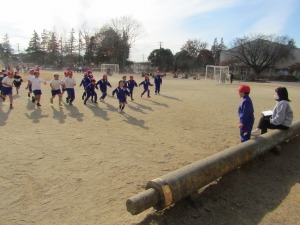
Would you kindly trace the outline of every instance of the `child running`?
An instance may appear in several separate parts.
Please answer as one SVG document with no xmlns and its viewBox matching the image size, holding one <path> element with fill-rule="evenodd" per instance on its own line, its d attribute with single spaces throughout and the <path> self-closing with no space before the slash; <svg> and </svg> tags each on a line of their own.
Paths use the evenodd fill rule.
<svg viewBox="0 0 300 225">
<path fill-rule="evenodd" d="M 19 94 L 19 90 L 21 85 L 23 81 L 22 77 L 20 76 L 18 71 L 16 71 L 14 77 L 14 86 L 16 87 L 16 91 L 18 95 Z"/>
<path fill-rule="evenodd" d="M 3 78 L 2 83 L 2 93 L 1 97 L 4 102 L 6 100 L 7 95 L 9 96 L 10 104 L 10 109 L 13 109 L 13 101 L 12 92 L 14 79 L 14 75 L 13 71 L 9 71 L 7 76 Z"/>
<path fill-rule="evenodd" d="M 34 72 L 34 69 L 30 69 L 29 71 L 28 78 L 28 83 L 26 89 L 25 87 L 26 91 L 28 88 L 28 97 L 30 97 L 32 92 L 32 85 L 30 81 L 31 79 L 35 77 L 34 74 L 35 70 Z"/>
<path fill-rule="evenodd" d="M 84 101 L 84 105 L 86 105 L 87 100 L 92 96 L 92 100 L 91 98 L 92 102 L 94 97 L 94 103 L 97 103 L 97 93 L 95 92 L 95 88 L 98 89 L 97 85 L 96 84 L 96 80 L 93 78 L 91 78 L 90 82 L 87 86 L 85 90 L 87 95 Z"/>
<path fill-rule="evenodd" d="M 50 84 L 52 97 L 50 99 L 50 103 L 53 104 L 53 100 L 57 94 L 59 98 L 59 106 L 62 106 L 61 100 L 62 102 L 62 95 L 61 88 L 62 82 L 60 78 L 59 80 L 59 75 L 56 71 L 54 74 L 54 78 L 51 80 Z"/>
<path fill-rule="evenodd" d="M 102 96 L 100 97 L 100 101 L 104 103 L 105 103 L 105 100 L 104 100 L 107 95 L 107 86 L 111 87 L 111 85 L 107 79 L 107 75 L 105 73 L 103 76 L 103 79 L 100 79 L 96 84 L 97 87 L 99 84 L 100 91 L 102 92 Z"/>
<path fill-rule="evenodd" d="M 134 101 L 133 97 L 133 93 L 134 87 L 137 87 L 138 86 L 135 80 L 134 79 L 134 78 L 131 74 L 130 78 L 131 79 L 126 82 L 128 84 L 126 85 L 129 91 L 131 97 L 131 101 Z"/>
<path fill-rule="evenodd" d="M 119 101 L 119 107 L 118 112 L 120 113 L 124 113 L 125 104 L 127 103 L 126 101 L 126 97 L 130 95 L 130 94 L 127 89 L 124 88 L 124 81 L 122 80 L 119 81 L 119 86 L 112 92 L 112 96 L 113 98 L 116 93 L 117 95 L 117 97 Z"/>
<path fill-rule="evenodd" d="M 66 89 L 68 97 L 67 95 L 66 100 L 66 102 L 70 104 L 68 105 L 73 105 L 73 103 L 72 103 L 75 99 L 75 91 L 74 87 L 76 86 L 76 81 L 73 77 L 73 72 L 71 71 L 66 72 L 68 73 L 68 77 L 66 77 L 63 83 Z"/>
<path fill-rule="evenodd" d="M 33 103 L 37 102 L 37 106 L 40 107 L 40 101 L 42 93 L 41 88 L 41 83 L 45 83 L 43 84 L 46 85 L 46 81 L 38 76 L 40 76 L 40 73 L 37 71 L 35 71 L 34 74 L 34 78 L 31 78 L 29 82 L 30 82 L 30 85 L 32 85 L 32 91 L 34 95 L 33 97 L 32 95 L 32 101 Z"/>
<path fill-rule="evenodd" d="M 141 95 L 141 98 L 147 91 L 147 97 L 150 98 L 151 98 L 150 93 L 149 86 L 153 86 L 153 84 L 151 84 L 149 79 L 148 75 L 145 75 L 145 80 L 139 84 L 139 86 L 142 85 L 144 86 L 144 90 Z"/>
<path fill-rule="evenodd" d="M 84 100 L 86 96 L 86 90 L 85 92 L 86 88 L 90 82 L 90 79 L 88 77 L 86 72 L 84 72 L 84 76 L 79 86 L 81 86 L 79 87 L 83 86 L 84 90 L 82 97 L 82 100 Z"/>
</svg>

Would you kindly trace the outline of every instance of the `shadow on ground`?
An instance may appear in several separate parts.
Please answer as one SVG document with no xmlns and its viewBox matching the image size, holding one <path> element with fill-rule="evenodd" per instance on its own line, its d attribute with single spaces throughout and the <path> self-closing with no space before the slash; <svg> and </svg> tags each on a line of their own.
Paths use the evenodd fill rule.
<svg viewBox="0 0 300 225">
<path fill-rule="evenodd" d="M 296 221 L 300 218 L 299 213 L 299 204 L 296 199 L 286 200 L 284 204 L 285 209 L 283 213 L 280 211 L 272 212 L 278 208 L 288 195 L 293 187 L 300 183 L 300 135 L 282 147 L 281 155 L 277 156 L 270 152 L 252 161 L 215 182 L 199 193 L 195 193 L 166 210 L 150 214 L 142 221 L 133 225 L 196 225 L 203 224 L 207 225 L 218 224 L 238 225 L 267 224 L 295 224 L 290 222 Z M 262 220 L 268 213 L 274 213 L 268 216 L 269 220 L 262 222 Z M 293 218 L 290 221 L 288 215 Z M 276 215 L 274 219 L 272 215 Z"/>
</svg>

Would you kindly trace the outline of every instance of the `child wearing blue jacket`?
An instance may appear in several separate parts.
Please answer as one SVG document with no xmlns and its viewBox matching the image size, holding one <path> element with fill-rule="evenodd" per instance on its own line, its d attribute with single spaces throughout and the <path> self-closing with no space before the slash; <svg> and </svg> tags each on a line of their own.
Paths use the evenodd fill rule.
<svg viewBox="0 0 300 225">
<path fill-rule="evenodd" d="M 84 72 L 84 76 L 79 86 L 81 86 L 79 87 L 83 86 L 84 90 L 82 97 L 82 100 L 84 100 L 86 96 L 86 92 L 85 90 L 88 85 L 90 82 L 90 77 L 89 79 L 86 72 Z"/>
<path fill-rule="evenodd" d="M 158 70 L 157 73 L 155 77 L 154 76 L 155 90 L 155 95 L 160 94 L 160 87 L 162 83 L 162 78 Z"/>
<path fill-rule="evenodd" d="M 131 98 L 131 101 L 135 100 L 133 98 L 133 93 L 134 87 L 137 87 L 138 86 L 132 75 L 130 77 L 130 80 L 126 82 L 127 86 L 126 84 L 128 90 L 129 90 Z"/>
<path fill-rule="evenodd" d="M 91 81 L 87 86 L 85 90 L 87 95 L 84 101 L 84 105 L 86 105 L 87 100 L 92 96 L 92 102 L 93 100 L 93 96 L 94 98 L 94 103 L 97 103 L 97 93 L 95 92 L 95 88 L 98 89 L 97 85 L 96 84 L 96 80 L 93 78 L 91 78 Z"/>
<path fill-rule="evenodd" d="M 127 103 L 126 100 L 127 96 L 131 95 L 130 94 L 127 89 L 124 88 L 124 81 L 122 80 L 119 81 L 119 86 L 112 92 L 112 96 L 113 98 L 115 94 L 116 94 L 119 101 L 119 107 L 118 111 L 121 113 L 124 113 L 125 104 Z"/>
<path fill-rule="evenodd" d="M 109 81 L 107 80 L 107 76 L 106 74 L 103 75 L 103 79 L 99 80 L 96 84 L 97 87 L 99 84 L 100 91 L 102 92 L 102 96 L 100 97 L 100 101 L 104 103 L 105 103 L 105 100 L 104 100 L 107 95 L 107 86 L 111 87 L 111 85 Z"/>
<path fill-rule="evenodd" d="M 239 121 L 239 125 L 241 140 L 241 142 L 244 142 L 250 139 L 251 133 L 252 128 L 254 123 L 254 110 L 251 98 L 249 96 L 250 91 L 250 87 L 246 85 L 241 85 L 238 89 L 239 95 L 242 100 L 240 104 L 238 109 Z"/>
<path fill-rule="evenodd" d="M 147 91 L 147 97 L 150 98 L 151 98 L 150 93 L 149 86 L 153 86 L 153 84 L 151 84 L 148 76 L 146 74 L 145 76 L 145 80 L 139 84 L 139 86 L 142 85 L 144 86 L 144 90 L 141 95 L 141 98 Z"/>
</svg>

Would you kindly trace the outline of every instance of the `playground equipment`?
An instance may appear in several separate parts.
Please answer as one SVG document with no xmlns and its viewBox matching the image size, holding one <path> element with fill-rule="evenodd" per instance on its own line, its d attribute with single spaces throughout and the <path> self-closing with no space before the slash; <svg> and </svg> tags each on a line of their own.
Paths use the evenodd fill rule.
<svg viewBox="0 0 300 225">
<path fill-rule="evenodd" d="M 158 210 L 166 208 L 224 175 L 246 163 L 252 160 L 258 156 L 272 149 L 278 145 L 292 138 L 300 133 L 300 121 L 298 121 L 293 123 L 291 127 L 287 130 L 274 130 L 243 143 L 224 150 L 208 157 L 195 162 L 182 168 L 171 172 L 161 177 L 148 182 L 146 186 L 146 190 L 129 198 L 126 203 L 127 210 L 133 215 L 138 214 L 151 207 L 153 207 Z"/>
</svg>

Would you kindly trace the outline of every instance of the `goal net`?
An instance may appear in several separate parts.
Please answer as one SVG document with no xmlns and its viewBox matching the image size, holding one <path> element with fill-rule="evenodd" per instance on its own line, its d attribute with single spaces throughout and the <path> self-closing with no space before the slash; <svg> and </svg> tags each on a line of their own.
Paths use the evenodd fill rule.
<svg viewBox="0 0 300 225">
<path fill-rule="evenodd" d="M 216 80 L 220 82 L 225 82 L 226 79 L 229 80 L 229 67 L 227 66 L 218 66 L 208 65 L 207 64 L 206 69 L 205 79 L 211 79 Z"/>
<path fill-rule="evenodd" d="M 111 75 L 115 73 L 118 74 L 119 72 L 119 65 L 117 64 L 101 64 L 101 65 L 100 69 L 101 73 L 106 73 L 107 75 Z"/>
</svg>

